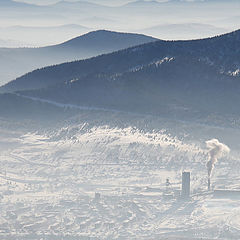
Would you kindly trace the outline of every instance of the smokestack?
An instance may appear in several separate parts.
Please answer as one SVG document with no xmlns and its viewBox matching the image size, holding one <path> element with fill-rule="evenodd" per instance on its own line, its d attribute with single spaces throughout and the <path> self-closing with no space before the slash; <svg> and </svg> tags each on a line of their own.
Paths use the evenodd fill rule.
<svg viewBox="0 0 240 240">
<path fill-rule="evenodd" d="M 189 198 L 190 194 L 190 172 L 183 172 L 182 175 L 182 192 L 181 194 L 182 198 Z"/>
<path fill-rule="evenodd" d="M 214 139 L 206 141 L 206 145 L 209 151 L 208 153 L 209 157 L 209 162 L 208 160 L 206 167 L 207 165 L 208 175 L 208 191 L 212 190 L 211 189 L 211 178 L 212 172 L 216 163 L 217 163 L 218 159 L 219 158 L 223 156 L 230 151 L 229 147 L 222 143 L 220 143 L 217 139 Z"/>
<path fill-rule="evenodd" d="M 229 147 L 222 143 L 220 143 L 217 139 L 214 139 L 206 141 L 206 145 L 209 151 L 208 153 L 209 155 L 209 160 L 207 163 L 208 174 L 208 178 L 210 178 L 215 165 L 217 163 L 218 159 L 219 158 L 223 156 L 224 154 L 229 153 L 230 150 Z"/>
</svg>

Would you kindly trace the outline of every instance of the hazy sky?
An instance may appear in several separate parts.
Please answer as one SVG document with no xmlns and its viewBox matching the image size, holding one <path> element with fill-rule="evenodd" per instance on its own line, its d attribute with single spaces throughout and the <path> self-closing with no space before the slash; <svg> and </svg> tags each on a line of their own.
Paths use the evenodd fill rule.
<svg viewBox="0 0 240 240">
<path fill-rule="evenodd" d="M 172 0 L 172 4 L 136 4 L 134 8 L 130 7 L 115 8 L 110 11 L 109 8 L 96 8 L 86 5 L 79 7 L 68 6 L 64 6 L 45 8 L 22 8 L 4 10 L 0 8 L 0 47 L 9 46 L 45 46 L 59 43 L 81 35 L 87 32 L 95 30 L 104 29 L 115 31 L 140 33 L 163 39 L 193 39 L 213 36 L 225 33 L 240 28 L 240 15 L 239 8 L 235 2 L 228 0 L 205 0 L 205 3 L 188 4 L 182 3 L 178 3 Z M 138 0 L 63 0 L 66 1 L 79 2 L 83 1 L 88 2 L 93 2 L 98 4 L 115 6 L 137 1 Z M 43 5 L 56 3 L 61 0 L 14 0 L 16 1 Z M 168 0 L 156 0 L 159 2 L 165 2 Z M 202 0 L 191 0 L 198 2 Z M 192 1 L 190 0 L 181 0 L 184 1 Z M 62 8 L 66 7 L 66 11 Z"/>
<path fill-rule="evenodd" d="M 92 2 L 100 4 L 109 5 L 113 6 L 116 5 L 121 5 L 129 2 L 133 2 L 135 0 L 82 0 L 83 1 Z M 45 4 L 53 4 L 62 0 L 14 0 L 20 2 L 24 2 L 28 3 L 44 5 Z M 73 2 L 80 1 L 80 0 L 63 0 L 66 1 Z"/>
</svg>

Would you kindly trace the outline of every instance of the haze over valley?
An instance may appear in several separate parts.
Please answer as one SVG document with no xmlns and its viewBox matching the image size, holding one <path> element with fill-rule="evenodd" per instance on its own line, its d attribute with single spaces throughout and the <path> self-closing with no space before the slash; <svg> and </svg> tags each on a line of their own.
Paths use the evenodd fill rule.
<svg viewBox="0 0 240 240">
<path fill-rule="evenodd" d="M 18 40 L 21 47 L 21 42 L 27 44 L 24 46 L 43 46 L 57 44 L 93 30 L 105 29 L 115 31 L 143 33 L 158 38 L 166 40 L 176 39 L 192 39 L 208 37 L 236 30 L 240 27 L 239 1 L 216 1 L 212 0 L 198 1 L 147 1 L 142 0 L 136 1 L 114 1 L 117 3 L 112 5 L 113 1 L 51 1 L 45 1 L 45 5 L 34 5 L 32 0 L 26 3 L 9 0 L 2 0 L 0 4 L 1 20 L 0 26 L 1 40 L 7 39 Z"/>
<path fill-rule="evenodd" d="M 40 68 L 65 62 L 69 62 L 96 56 L 101 54 L 108 53 L 133 46 L 158 40 L 144 35 L 136 34 L 127 34 L 100 30 L 98 31 L 94 31 L 59 44 L 55 45 L 38 48 L 0 48 L 0 52 L 1 56 L 0 61 L 2 68 L 0 71 L 1 85 L 13 79 L 37 68 Z"/>
<path fill-rule="evenodd" d="M 99 0 L 72 1 L 44 0 L 0 0 L 0 194 L 0 240 L 44 240 L 109 239 L 230 240 L 240 239 L 240 176 L 240 112 L 239 108 L 240 90 L 240 2 L 236 0 L 169 1 Z"/>
</svg>

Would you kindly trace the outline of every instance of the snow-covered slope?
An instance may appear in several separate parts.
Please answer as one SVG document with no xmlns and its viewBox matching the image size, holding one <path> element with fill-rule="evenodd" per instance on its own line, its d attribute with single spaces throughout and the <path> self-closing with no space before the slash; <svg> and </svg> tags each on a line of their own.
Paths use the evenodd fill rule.
<svg viewBox="0 0 240 240">
<path fill-rule="evenodd" d="M 206 193 L 207 172 L 205 164 L 207 160 L 207 150 L 202 143 L 215 132 L 222 132 L 217 128 L 172 122 L 177 134 L 173 132 L 170 121 L 155 117 L 101 112 L 82 111 L 79 116 L 67 121 L 63 124 L 57 124 L 54 128 L 46 130 L 28 131 L 14 130 L 15 126 L 9 121 L 5 122 L 1 121 L 0 135 L 5 138 L 0 138 L 0 156 L 1 166 L 0 175 L 1 183 L 0 187 L 1 199 L 0 237 L 7 240 L 19 238 L 26 239 L 77 239 L 81 238 L 114 239 L 186 239 L 238 239 L 240 233 L 239 228 L 239 205 L 237 199 L 214 199 L 212 193 Z M 216 166 L 212 180 L 213 186 L 232 189 L 239 188 L 239 167 L 240 163 L 233 150 L 231 154 L 220 161 Z M 182 170 L 190 170 L 192 175 L 191 180 L 191 199 L 184 201 L 178 199 L 181 187 L 181 174 Z M 196 130 L 201 128 L 201 136 L 196 140 L 191 139 L 194 135 L 191 128 Z M 166 189 L 165 183 L 167 177 L 172 185 Z M 221 137 L 232 148 L 231 143 Z M 239 135 L 239 131 L 235 131 L 235 136 Z M 225 136 L 228 130 L 224 130 Z"/>
</svg>

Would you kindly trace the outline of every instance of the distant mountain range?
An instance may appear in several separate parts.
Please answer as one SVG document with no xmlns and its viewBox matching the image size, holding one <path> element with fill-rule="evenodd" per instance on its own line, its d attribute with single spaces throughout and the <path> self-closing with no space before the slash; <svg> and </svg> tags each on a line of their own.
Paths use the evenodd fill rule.
<svg viewBox="0 0 240 240">
<path fill-rule="evenodd" d="M 97 4 L 86 1 L 77 1 L 73 2 L 69 1 L 61 1 L 47 5 L 37 5 L 32 2 L 32 1 L 27 3 L 23 1 L 4 0 L 1 0 L 0 5 L 2 7 L 12 7 L 19 8 L 17 7 L 24 8 L 31 8 L 46 9 L 50 7 L 58 8 L 59 7 L 65 7 L 63 8 L 70 7 L 102 7 L 102 5 Z"/>
<path fill-rule="evenodd" d="M 72 2 L 68 1 L 60 1 L 49 5 L 39 6 L 33 4 L 37 1 L 27 1 L 29 4 L 8 0 L 2 0 L 0 3 L 0 13 L 2 26 L 7 26 L 20 25 L 26 28 L 0 28 L 1 40 L 16 39 L 20 42 L 25 42 L 30 44 L 27 46 L 43 46 L 55 44 L 60 41 L 64 41 L 87 32 L 83 29 L 79 29 L 81 25 L 90 31 L 98 29 L 107 29 L 117 31 L 142 33 L 153 36 L 160 39 L 169 39 L 173 40 L 186 39 L 193 39 L 209 37 L 238 29 L 240 27 L 239 16 L 239 1 L 218 1 L 212 0 L 200 1 L 183 1 L 179 0 L 163 1 L 147 1 L 142 0 L 136 1 L 128 1 L 131 3 L 126 4 L 127 1 L 118 1 L 121 5 L 110 4 L 109 0 L 100 1 L 94 0 L 82 0 Z M 71 27 L 72 24 L 79 25 L 78 29 Z M 63 29 L 60 25 L 65 25 L 66 34 L 64 34 Z M 60 28 L 53 28 L 54 24 Z M 34 29 L 28 26 L 37 27 Z M 107 2 L 112 6 L 107 6 Z M 77 32 L 77 34 L 69 34 Z"/>
<path fill-rule="evenodd" d="M 95 31 L 70 40 L 61 44 L 39 48 L 0 48 L 0 63 L 2 67 L 0 70 L 0 83 L 5 83 L 8 81 L 12 80 L 21 75 L 32 70 L 46 66 L 64 62 L 87 58 L 99 55 L 99 54 L 108 53 L 133 46 L 157 40 L 155 39 L 144 35 L 113 32 L 102 30 L 98 31 Z"/>
<path fill-rule="evenodd" d="M 0 39 L 0 46 L 3 48 L 10 48 L 25 47 L 27 45 L 29 44 L 27 43 L 11 39 L 4 39 L 6 40 Z"/>
<path fill-rule="evenodd" d="M 156 1 L 152 0 L 154 1 L 136 0 L 138 1 L 133 1 L 124 5 L 122 5 L 126 7 L 126 6 L 130 7 L 128 6 L 133 7 L 139 7 L 154 6 L 158 6 L 158 5 L 163 3 Z"/>
<path fill-rule="evenodd" d="M 35 27 L 27 26 L 22 26 L 20 25 L 12 26 L 4 29 L 15 31 L 23 30 L 38 31 L 42 31 L 47 29 L 48 30 L 60 30 L 58 29 L 68 30 L 70 27 L 70 29 L 85 30 L 85 31 L 90 29 L 88 28 L 80 25 L 74 24 L 65 24 L 67 25 L 53 26 L 33 26 Z"/>
<path fill-rule="evenodd" d="M 31 72 L 13 81 L 0 89 L 5 92 L 17 91 L 21 95 L 63 103 L 81 106 L 94 107 L 161 115 L 178 114 L 182 118 L 202 116 L 207 117 L 213 113 L 230 114 L 240 114 L 240 111 L 237 104 L 240 100 L 240 30 L 220 36 L 201 40 L 179 41 L 158 41 L 134 47 L 82 61 L 78 61 L 45 68 Z"/>
<path fill-rule="evenodd" d="M 167 2 L 231 2 L 236 2 L 239 0 L 191 0 L 193 1 L 185 0 L 161 0 L 157 1 L 145 1 L 146 2 Z M 34 3 L 44 5 L 54 4 L 58 2 L 72 2 L 74 1 L 69 0 L 71 1 L 64 0 L 66 1 L 58 0 L 35 0 Z M 88 2 L 94 3 L 106 5 L 112 5 L 114 4 L 110 1 L 112 0 L 92 0 Z M 135 2 L 139 3 L 144 2 L 143 0 L 138 1 L 132 0 L 124 0 L 126 1 L 120 0 L 114 0 L 118 3 L 115 5 L 120 5 L 125 3 L 126 2 L 134 3 Z M 23 2 L 28 3 L 33 5 L 32 0 L 15 0 L 18 2 Z M 77 0 L 73 2 L 81 2 L 80 1 L 80 0 L 77 1 Z M 87 2 L 86 0 L 85 2 Z"/>
<path fill-rule="evenodd" d="M 161 39 L 172 40 L 184 40 L 189 39 L 189 35 L 193 39 L 205 38 L 206 37 L 214 36 L 228 32 L 228 30 L 223 28 L 219 28 L 209 24 L 189 23 L 184 23 L 182 24 L 173 24 L 159 25 L 152 27 L 144 29 L 139 29 L 139 31 L 138 32 L 152 36 L 155 36 Z"/>
<path fill-rule="evenodd" d="M 103 6 L 100 4 L 93 3 L 90 1 L 77 1 L 73 2 L 67 1 L 61 1 L 57 2 L 58 3 L 51 5 L 54 7 L 59 7 L 63 8 L 61 7 L 68 8 L 87 8 L 85 7 L 90 8 L 88 7 L 94 8 L 92 7 L 97 8 L 103 8 L 101 7 L 105 8 L 107 6 Z"/>
<path fill-rule="evenodd" d="M 168 0 L 164 1 L 150 0 L 135 0 L 137 1 L 132 1 L 124 5 L 125 6 L 141 7 L 148 6 L 158 6 L 162 4 L 162 5 L 178 3 L 183 4 L 188 4 L 205 3 L 230 3 L 228 2 L 238 3 L 238 0 L 202 0 Z"/>
<path fill-rule="evenodd" d="M 26 3 L 23 1 L 24 2 L 19 1 L 7 0 L 1 0 L 0 3 L 0 7 L 7 8 L 14 8 L 12 7 L 17 8 L 41 8 L 41 6 L 38 6 L 34 4 L 30 3 Z"/>
<path fill-rule="evenodd" d="M 16 25 L 8 27 L 0 27 L 1 37 L 5 39 L 5 42 L 7 42 L 7 39 L 18 39 L 19 42 L 24 42 L 26 45 L 20 44 L 15 47 L 29 47 L 36 46 L 38 47 L 52 45 L 65 41 L 74 37 L 79 36 L 91 31 L 92 29 L 86 27 L 78 24 L 64 24 L 66 25 L 48 26 L 26 26 Z M 5 45 L 0 45 L 0 47 L 5 47 Z"/>
</svg>

